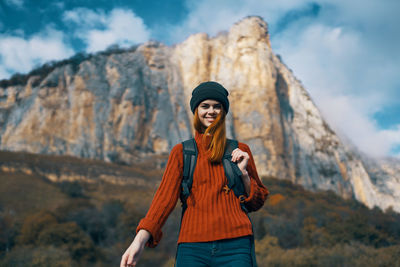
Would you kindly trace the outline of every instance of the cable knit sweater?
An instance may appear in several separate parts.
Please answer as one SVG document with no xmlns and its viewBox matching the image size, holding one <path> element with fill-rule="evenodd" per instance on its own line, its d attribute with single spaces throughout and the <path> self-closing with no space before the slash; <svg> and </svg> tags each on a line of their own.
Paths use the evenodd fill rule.
<svg viewBox="0 0 400 267">
<path fill-rule="evenodd" d="M 204 141 L 203 134 L 196 131 L 195 138 L 198 149 L 198 156 L 193 178 L 191 193 L 187 200 L 187 207 L 181 225 L 178 243 L 187 242 L 203 242 L 252 235 L 252 225 L 246 213 L 241 209 L 239 201 L 231 189 L 227 194 L 223 189 L 227 182 L 222 163 L 214 164 L 209 161 L 207 149 L 212 137 L 207 135 Z M 147 215 L 140 222 L 136 230 L 145 229 L 152 234 L 147 246 L 154 247 L 158 244 L 162 236 L 161 228 L 174 208 L 180 195 L 183 169 L 183 144 L 177 144 L 172 150 L 160 185 L 154 197 Z M 249 196 L 245 200 L 245 204 L 249 211 L 255 211 L 262 207 L 269 192 L 259 179 L 253 157 L 249 148 L 246 144 L 239 142 L 239 148 L 248 153 L 250 157 L 247 168 L 251 183 Z"/>
</svg>

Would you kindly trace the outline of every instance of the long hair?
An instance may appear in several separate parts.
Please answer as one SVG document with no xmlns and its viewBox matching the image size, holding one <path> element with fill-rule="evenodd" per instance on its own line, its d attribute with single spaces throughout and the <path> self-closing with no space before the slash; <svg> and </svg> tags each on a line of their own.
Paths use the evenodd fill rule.
<svg viewBox="0 0 400 267">
<path fill-rule="evenodd" d="M 206 138 L 206 135 L 209 134 L 212 136 L 208 151 L 211 152 L 209 156 L 209 160 L 213 163 L 220 163 L 224 154 L 226 143 L 226 130 L 225 121 L 226 113 L 223 108 L 222 108 L 216 119 L 204 132 L 203 138 Z M 194 115 L 194 122 L 193 120 L 194 127 L 198 132 L 202 133 L 204 127 L 201 122 L 198 115 L 198 108 L 196 108 Z"/>
</svg>

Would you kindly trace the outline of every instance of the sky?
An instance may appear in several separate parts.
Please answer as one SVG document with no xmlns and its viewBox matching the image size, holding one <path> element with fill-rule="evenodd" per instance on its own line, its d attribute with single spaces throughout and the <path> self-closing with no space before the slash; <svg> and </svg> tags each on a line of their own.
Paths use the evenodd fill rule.
<svg viewBox="0 0 400 267">
<path fill-rule="evenodd" d="M 23 0 L 0 0 L 0 79 L 8 79 L 15 73 L 26 73 L 48 61 L 66 59 L 78 52 L 94 53 L 117 43 L 121 47 L 129 47 L 152 39 L 171 45 L 184 41 L 189 35 L 200 32 L 207 32 L 211 37 L 222 31 L 227 31 L 236 22 L 247 16 L 260 16 L 268 23 L 272 48 L 283 60 L 305 87 L 329 124 L 340 136 L 345 136 L 361 150 L 371 156 L 378 157 L 394 156 L 400 158 L 400 12 L 400 0 L 322 0 L 318 1 L 296 0 L 162 0 L 71 0 L 67 1 Z"/>
</svg>

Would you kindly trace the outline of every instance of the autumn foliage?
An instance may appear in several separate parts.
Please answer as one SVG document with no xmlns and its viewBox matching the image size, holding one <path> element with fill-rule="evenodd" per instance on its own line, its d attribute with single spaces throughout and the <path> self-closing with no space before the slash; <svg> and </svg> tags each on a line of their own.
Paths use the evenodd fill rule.
<svg viewBox="0 0 400 267">
<path fill-rule="evenodd" d="M 5 186 L 0 187 L 0 266 L 118 266 L 121 255 L 133 239 L 136 226 L 148 209 L 156 187 L 138 187 L 134 185 L 121 185 L 109 184 L 102 181 L 95 183 L 72 182 L 52 183 L 35 174 L 8 173 L 0 172 L 0 183 Z M 269 198 L 261 210 L 251 214 L 256 242 L 256 252 L 259 266 L 399 266 L 398 257 L 400 253 L 400 215 L 390 209 L 383 211 L 377 208 L 371 209 L 354 200 L 345 200 L 330 192 L 310 192 L 290 182 L 267 177 L 262 177 L 263 181 L 271 193 Z M 163 228 L 164 236 L 158 247 L 154 249 L 146 249 L 141 260 L 141 266 L 173 266 L 180 219 L 180 204 L 171 215 Z M 80 168 L 85 168 L 84 164 L 80 163 Z M 91 168 L 97 168 L 92 163 Z"/>
</svg>

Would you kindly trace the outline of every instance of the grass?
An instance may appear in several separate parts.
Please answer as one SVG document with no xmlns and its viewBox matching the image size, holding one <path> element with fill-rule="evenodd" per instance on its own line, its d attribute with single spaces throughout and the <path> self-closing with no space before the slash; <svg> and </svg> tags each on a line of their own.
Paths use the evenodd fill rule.
<svg viewBox="0 0 400 267">
<path fill-rule="evenodd" d="M 61 192 L 58 186 L 49 182 L 41 177 L 33 175 L 29 175 L 21 173 L 10 173 L 0 172 L 0 203 L 2 210 L 6 210 L 9 212 L 14 212 L 23 217 L 23 216 L 37 212 L 43 209 L 52 210 L 68 201 L 68 196 Z"/>
</svg>

